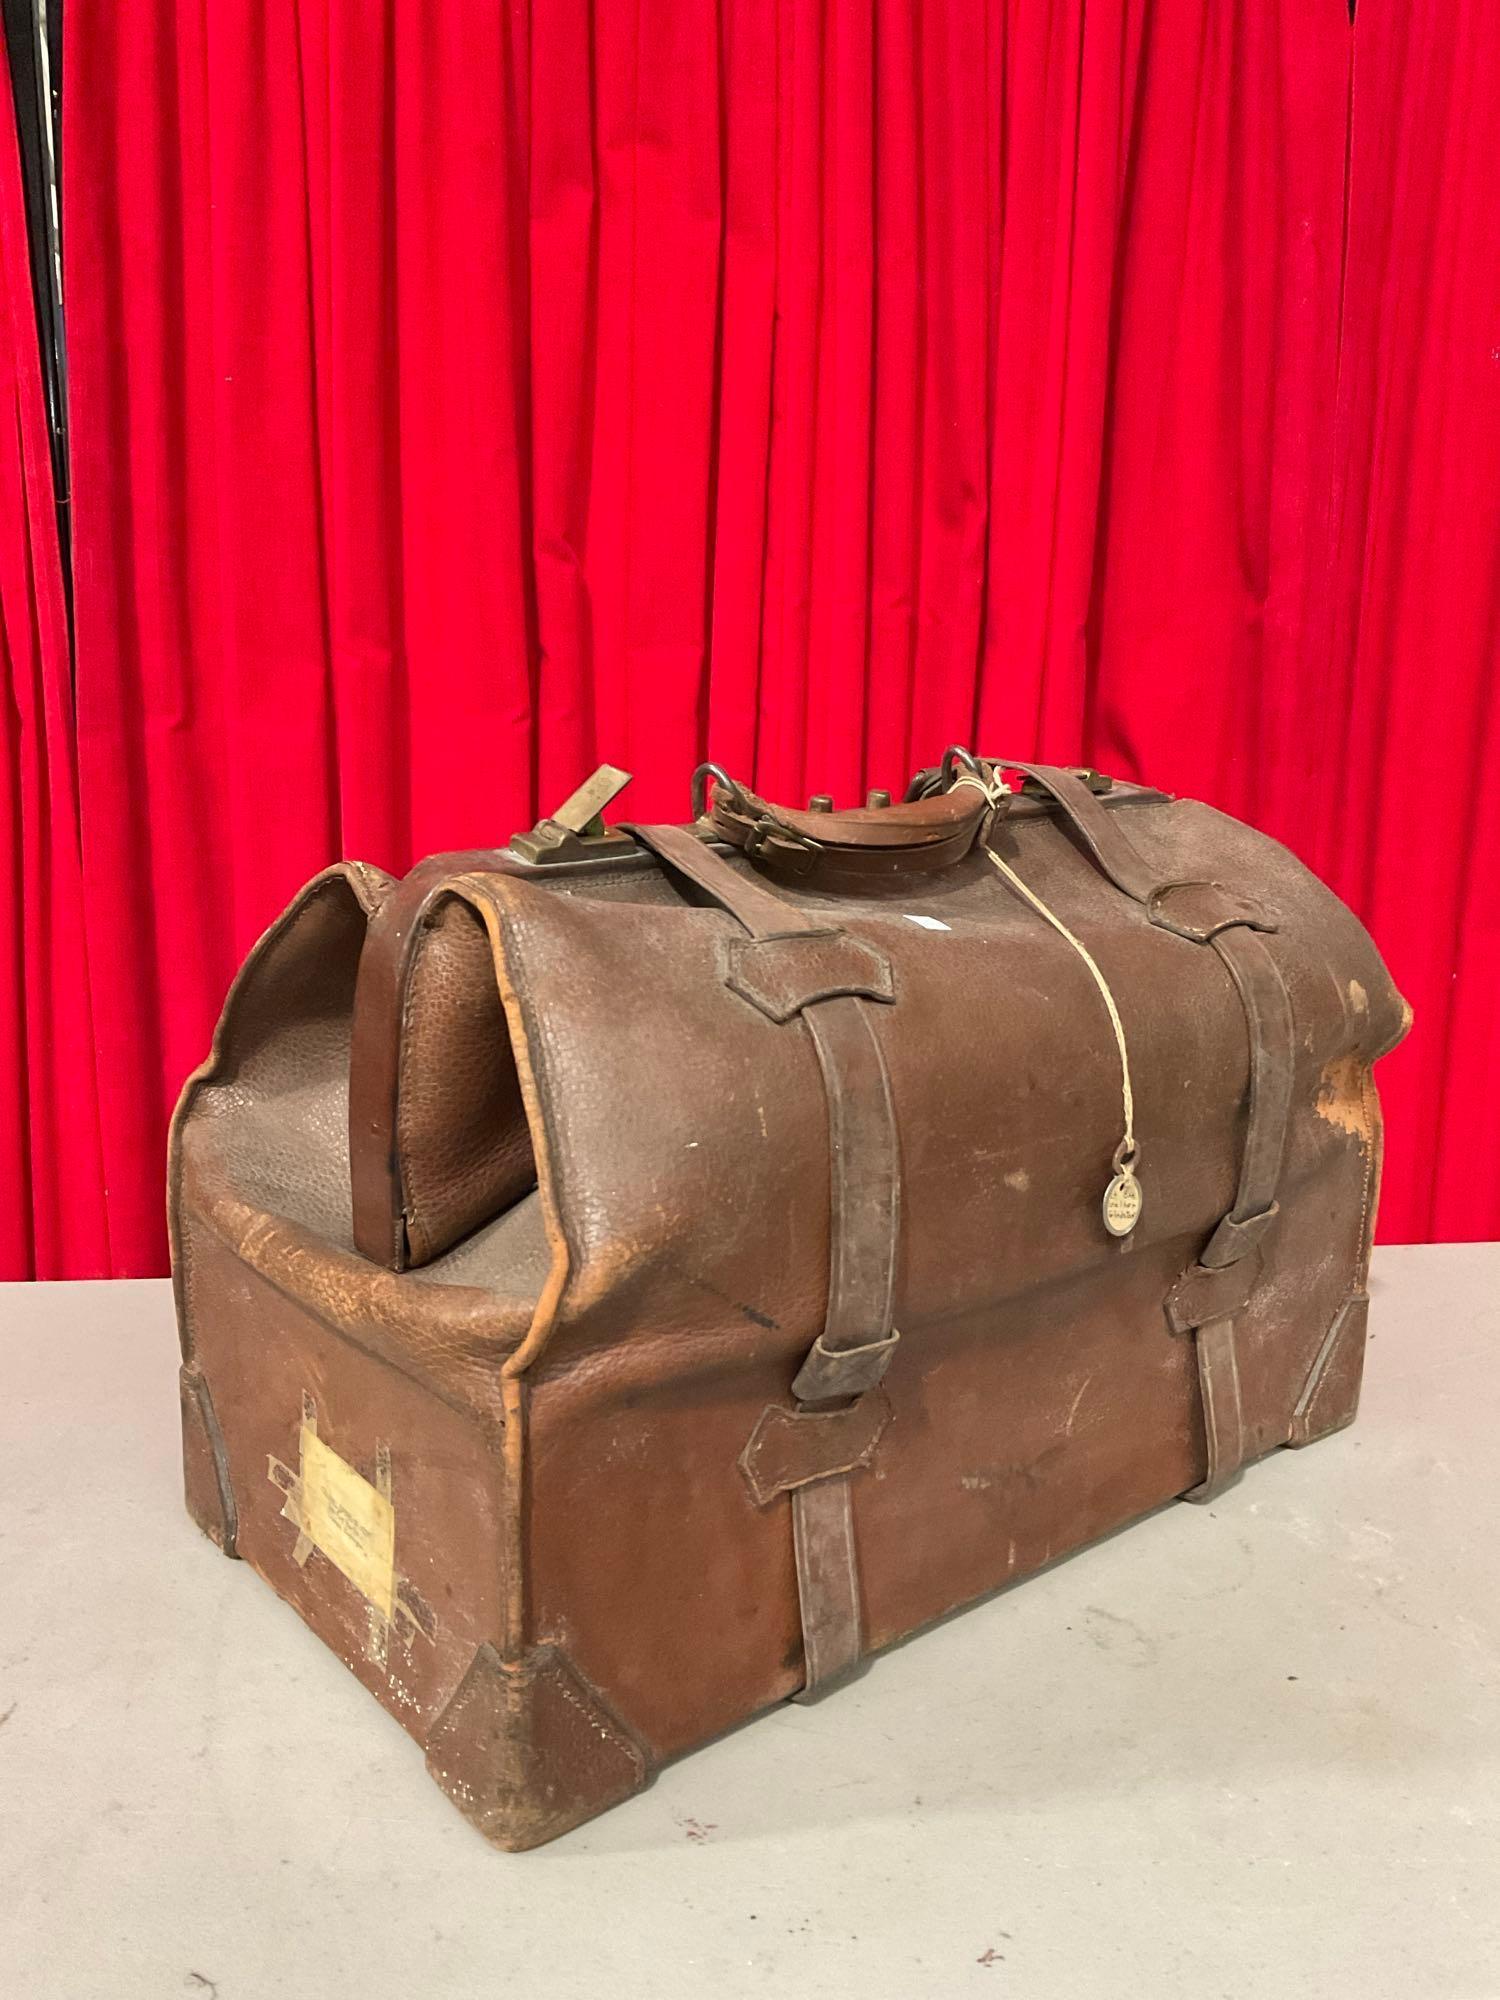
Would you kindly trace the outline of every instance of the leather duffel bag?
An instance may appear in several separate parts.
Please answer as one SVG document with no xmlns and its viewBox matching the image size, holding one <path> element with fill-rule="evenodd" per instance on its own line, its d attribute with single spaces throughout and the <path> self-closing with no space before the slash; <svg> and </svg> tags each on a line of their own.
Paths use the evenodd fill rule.
<svg viewBox="0 0 1500 2000">
<path fill-rule="evenodd" d="M 705 766 L 689 826 L 603 826 L 622 775 L 606 767 L 555 815 L 503 849 L 429 859 L 401 882 L 354 862 L 321 873 L 252 951 L 173 1123 L 169 1176 L 188 1507 L 210 1538 L 260 1571 L 417 1740 L 439 1785 L 488 1838 L 510 1849 L 538 1845 L 637 1791 L 659 1764 L 784 1698 L 823 1694 L 896 1639 L 1177 1497 L 1209 1499 L 1255 1458 L 1346 1425 L 1358 1398 L 1382 1132 L 1370 1068 L 1410 1018 L 1361 923 L 1282 846 L 1202 804 L 1084 772 L 949 753 L 895 804 L 785 811 Z"/>
</svg>

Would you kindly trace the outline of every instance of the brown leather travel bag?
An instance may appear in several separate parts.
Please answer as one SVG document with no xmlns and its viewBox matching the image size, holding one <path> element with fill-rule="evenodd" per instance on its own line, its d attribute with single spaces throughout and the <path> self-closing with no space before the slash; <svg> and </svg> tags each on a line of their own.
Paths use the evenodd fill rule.
<svg viewBox="0 0 1500 2000">
<path fill-rule="evenodd" d="M 788 812 L 705 767 L 691 825 L 605 829 L 598 814 L 624 780 L 607 767 L 558 813 L 502 850 L 437 857 L 400 882 L 354 862 L 320 874 L 252 951 L 173 1124 L 169 1176 L 188 1507 L 209 1537 L 259 1570 L 418 1741 L 440 1786 L 487 1837 L 509 1849 L 539 1845 L 645 1786 L 656 1766 L 782 1699 L 823 1693 L 900 1637 L 1179 1496 L 1204 1500 L 1277 1445 L 1309 1443 L 1351 1420 L 1360 1387 L 1381 1127 L 1370 1067 L 1404 1032 L 1409 1015 L 1360 922 L 1280 845 L 1203 805 L 1083 772 L 949 754 L 896 804 Z"/>
</svg>

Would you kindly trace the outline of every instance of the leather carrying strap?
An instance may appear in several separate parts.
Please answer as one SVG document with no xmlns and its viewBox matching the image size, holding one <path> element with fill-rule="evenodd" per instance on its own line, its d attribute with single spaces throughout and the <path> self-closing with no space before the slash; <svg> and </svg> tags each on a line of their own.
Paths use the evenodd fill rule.
<svg viewBox="0 0 1500 2000">
<path fill-rule="evenodd" d="M 1233 978 L 1245 1010 L 1250 1043 L 1249 1108 L 1235 1203 L 1220 1222 L 1179 1286 L 1203 1274 L 1230 1272 L 1251 1263 L 1251 1279 L 1258 1275 L 1260 1246 L 1277 1213 L 1276 1195 L 1290 1110 L 1294 1054 L 1294 1026 L 1290 1000 L 1279 968 L 1262 938 L 1247 928 L 1218 931 L 1210 941 Z M 1235 1341 L 1235 1316 L 1221 1312 L 1201 1318 L 1194 1331 L 1205 1432 L 1206 1467 L 1204 1480 L 1184 1497 L 1201 1504 L 1213 1500 L 1239 1475 L 1251 1445 L 1243 1418 Z"/>
<path fill-rule="evenodd" d="M 825 1324 L 792 1385 L 798 1404 L 812 1412 L 873 1389 L 884 1376 L 899 1337 L 891 1323 L 899 1214 L 899 1160 L 896 1123 L 884 1058 L 871 1021 L 870 1002 L 888 1003 L 893 996 L 889 964 L 871 947 L 781 901 L 682 827 L 630 826 L 631 835 L 736 920 L 754 943 L 726 953 L 725 985 L 772 1020 L 803 1020 L 817 1056 L 828 1106 L 830 1142 L 830 1272 Z M 806 1666 L 802 1700 L 824 1692 L 856 1668 L 864 1648 L 848 1472 L 799 1484 L 792 1491 L 793 1529 Z M 774 1005 L 759 984 L 746 991 L 745 965 L 774 945 L 762 968 Z M 799 984 L 796 971 L 802 953 L 807 977 Z M 859 947 L 852 957 L 837 941 Z M 851 991 L 851 963 L 859 969 Z"/>
<path fill-rule="evenodd" d="M 1259 1267 L 1259 1248 L 1277 1213 L 1276 1196 L 1290 1110 L 1294 1060 L 1294 1025 L 1286 981 L 1259 933 L 1275 931 L 1278 919 L 1266 906 L 1215 882 L 1163 880 L 1118 822 L 1074 773 L 1058 767 L 999 761 L 1002 768 L 1022 770 L 1051 796 L 1105 876 L 1145 909 L 1153 925 L 1214 949 L 1232 978 L 1244 1008 L 1250 1049 L 1248 1116 L 1235 1201 L 1168 1299 L 1169 1322 L 1194 1334 L 1206 1446 L 1206 1478 L 1184 1497 L 1201 1503 L 1215 1498 L 1240 1473 L 1249 1447 L 1242 1406 L 1235 1339 L 1235 1318 L 1248 1302 Z M 1243 1284 L 1217 1276 L 1254 1255 Z"/>
<path fill-rule="evenodd" d="M 1234 1320 L 1219 1317 L 1195 1329 L 1195 1342 L 1208 1468 L 1205 1480 L 1183 1497 L 1203 1505 L 1221 1493 L 1242 1467 L 1248 1447 L 1241 1394 Z"/>
<path fill-rule="evenodd" d="M 971 850 L 983 824 L 987 804 L 973 792 L 953 791 L 899 804 L 838 811 L 800 811 L 769 803 L 719 774 L 709 795 L 707 817 L 714 831 L 760 865 L 795 877 L 823 874 L 862 876 L 929 872 L 952 865 Z"/>
<path fill-rule="evenodd" d="M 805 1663 L 805 1683 L 795 1698 L 803 1702 L 823 1696 L 849 1678 L 861 1659 L 863 1647 L 857 1555 L 848 1475 L 799 1486 L 792 1493 L 792 1523 Z"/>
<path fill-rule="evenodd" d="M 1249 1112 L 1235 1202 L 1200 1254 L 1200 1263 L 1212 1269 L 1232 1264 L 1257 1248 L 1276 1213 L 1276 1198 L 1291 1102 L 1294 1028 L 1289 996 L 1278 965 L 1262 939 L 1250 930 L 1223 930 L 1211 942 L 1233 979 L 1245 1010 L 1250 1044 Z"/>
</svg>

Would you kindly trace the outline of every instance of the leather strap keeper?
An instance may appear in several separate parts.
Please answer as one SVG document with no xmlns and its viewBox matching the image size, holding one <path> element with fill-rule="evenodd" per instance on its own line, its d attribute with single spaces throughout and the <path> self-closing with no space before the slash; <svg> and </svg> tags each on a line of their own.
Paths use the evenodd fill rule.
<svg viewBox="0 0 1500 2000">
<path fill-rule="evenodd" d="M 830 1349 L 821 1333 L 813 1344 L 792 1385 L 792 1394 L 802 1403 L 815 1403 L 858 1396 L 877 1386 L 883 1379 L 900 1338 L 899 1330 L 894 1329 L 883 1339 L 856 1348 Z"/>
<path fill-rule="evenodd" d="M 779 936 L 726 938 L 720 947 L 726 985 L 774 1022 L 784 1023 L 813 1003 L 841 996 L 856 996 L 883 1002 L 894 1001 L 893 972 L 887 955 L 875 946 L 831 926 L 824 930 L 796 931 Z"/>
<path fill-rule="evenodd" d="M 1153 889 L 1147 903 L 1147 914 L 1152 923 L 1196 943 L 1207 943 L 1226 928 L 1242 925 L 1267 933 L 1278 929 L 1279 919 L 1262 901 L 1209 881 L 1181 881 Z"/>
<path fill-rule="evenodd" d="M 818 1480 L 846 1474 L 868 1463 L 893 1416 L 890 1404 L 883 1392 L 864 1396 L 846 1408 L 827 1411 L 791 1408 L 779 1403 L 765 1408 L 738 1462 L 757 1504 L 765 1506 L 780 1495 Z"/>
<path fill-rule="evenodd" d="M 1224 1217 L 1217 1226 L 1200 1256 L 1200 1264 L 1212 1268 L 1231 1267 L 1258 1250 L 1267 1231 L 1279 1213 L 1279 1205 L 1274 1201 L 1259 1213 L 1238 1220 L 1233 1214 Z"/>
<path fill-rule="evenodd" d="M 1231 1316 L 1243 1309 L 1260 1279 L 1261 1261 L 1259 1252 L 1255 1251 L 1237 1262 L 1218 1268 L 1209 1268 L 1201 1263 L 1188 1267 L 1166 1298 L 1166 1309 L 1169 1323 L 1175 1333 L 1186 1334 L 1214 1319 Z"/>
</svg>

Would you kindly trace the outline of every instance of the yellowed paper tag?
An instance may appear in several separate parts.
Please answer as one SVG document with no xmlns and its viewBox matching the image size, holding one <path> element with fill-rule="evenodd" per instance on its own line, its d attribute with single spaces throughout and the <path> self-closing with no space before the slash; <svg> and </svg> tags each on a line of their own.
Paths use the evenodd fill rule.
<svg viewBox="0 0 1500 2000">
<path fill-rule="evenodd" d="M 394 1508 L 391 1502 L 321 1440 L 316 1431 L 304 1423 L 301 1433 L 300 1527 L 308 1538 L 389 1621 L 394 1611 Z"/>
</svg>

